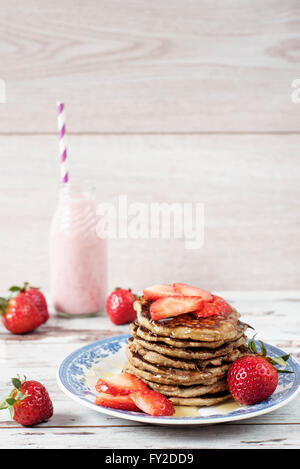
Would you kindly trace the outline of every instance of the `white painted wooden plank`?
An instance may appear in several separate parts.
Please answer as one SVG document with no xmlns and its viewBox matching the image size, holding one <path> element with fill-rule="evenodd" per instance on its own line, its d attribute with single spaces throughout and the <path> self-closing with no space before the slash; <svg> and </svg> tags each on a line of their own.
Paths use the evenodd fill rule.
<svg viewBox="0 0 300 469">
<path fill-rule="evenodd" d="M 132 421 L 120 419 L 96 412 L 79 405 L 65 396 L 62 392 L 51 385 L 49 392 L 53 401 L 54 407 L 54 414 L 52 418 L 36 427 L 42 429 L 50 435 L 56 428 L 71 428 L 78 432 L 81 430 L 96 427 L 107 427 L 109 432 L 113 432 L 115 427 L 122 426 L 144 427 L 147 425 Z M 299 412 L 300 394 L 294 400 L 283 407 L 273 412 L 257 417 L 230 423 L 234 425 L 254 426 L 265 425 L 269 426 L 274 425 L 300 425 L 300 416 Z M 22 427 L 16 422 L 10 419 L 8 411 L 2 410 L 0 416 L 0 430 L 5 428 L 10 429 L 21 429 Z M 224 424 L 224 432 L 227 432 L 226 424 Z M 1 397 L 5 395 L 1 389 Z"/>
<path fill-rule="evenodd" d="M 298 289 L 300 282 L 298 242 L 299 234 L 299 208 L 300 136 L 230 135 L 153 136 L 73 136 L 69 138 L 70 173 L 72 181 L 77 178 L 92 179 L 97 185 L 99 202 L 112 202 L 117 209 L 119 193 L 128 195 L 128 203 L 175 202 L 203 203 L 205 216 L 204 247 L 198 250 L 187 250 L 183 239 L 137 239 L 110 240 L 109 245 L 109 278 L 110 288 L 120 285 L 125 287 L 140 288 L 147 285 L 179 279 L 188 283 L 198 283 L 209 289 L 262 289 Z M 0 185 L 1 202 L 0 211 L 0 245 L 2 264 L 6 267 L 0 271 L 0 284 L 4 289 L 12 284 L 27 280 L 48 290 L 48 231 L 55 204 L 59 179 L 58 141 L 56 136 L 0 137 L 0 155 L 1 160 Z"/>
<path fill-rule="evenodd" d="M 258 1 L 244 2 L 242 9 L 239 3 L 230 0 L 216 6 L 206 2 L 171 0 L 159 2 L 131 0 L 125 4 L 121 1 L 87 0 L 83 6 L 70 1 L 61 2 L 53 0 L 48 4 L 36 4 L 36 0 L 29 0 L 24 4 L 14 0 L 2 0 L 0 25 L 0 79 L 6 80 L 7 104 L 0 106 L 1 132 L 56 132 L 55 102 L 61 98 L 68 103 L 68 127 L 75 132 L 109 132 L 270 131 L 299 131 L 298 108 L 291 100 L 291 82 L 298 77 L 299 61 L 297 54 L 299 35 L 299 4 L 292 0 L 282 2 L 275 0 L 262 4 Z"/>
<path fill-rule="evenodd" d="M 33 449 L 42 448 L 83 448 L 87 449 L 100 448 L 119 449 L 123 448 L 130 449 L 166 449 L 170 448 L 179 449 L 187 448 L 194 449 L 211 448 L 215 449 L 224 448 L 271 448 L 294 449 L 299 448 L 300 425 L 227 425 L 216 425 L 193 428 L 177 428 L 150 426 L 137 428 L 133 427 L 114 427 L 110 431 L 105 427 L 74 429 L 57 428 L 52 431 L 48 431 L 41 427 L 22 429 L 0 429 L 0 448 L 6 448 L 5 442 L 10 442 L 9 448 L 29 448 Z"/>
</svg>

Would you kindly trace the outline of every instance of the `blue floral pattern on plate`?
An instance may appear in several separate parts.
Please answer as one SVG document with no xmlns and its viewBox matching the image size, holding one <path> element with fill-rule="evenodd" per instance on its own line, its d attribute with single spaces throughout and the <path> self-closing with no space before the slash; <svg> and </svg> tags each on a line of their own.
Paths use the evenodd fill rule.
<svg viewBox="0 0 300 469">
<path fill-rule="evenodd" d="M 75 351 L 65 358 L 59 368 L 57 376 L 59 385 L 66 394 L 78 402 L 99 412 L 106 413 L 118 417 L 143 422 L 174 425 L 180 425 L 217 423 L 248 418 L 263 414 L 281 407 L 295 397 L 299 389 L 300 379 L 300 364 L 291 356 L 288 361 L 287 370 L 294 373 L 279 373 L 278 385 L 274 393 L 266 400 L 258 404 L 250 406 L 241 406 L 225 413 L 219 412 L 220 406 L 213 406 L 209 408 L 200 408 L 198 416 L 184 417 L 154 417 L 141 413 L 104 408 L 94 404 L 95 396 L 94 385 L 89 382 L 89 375 L 94 379 L 94 384 L 99 376 L 106 373 L 111 374 L 120 372 L 125 361 L 125 348 L 130 335 L 123 335 L 101 340 L 87 345 Z M 265 344 L 268 356 L 284 355 L 283 351 L 272 345 Z M 120 362 L 112 362 L 117 356 Z"/>
</svg>

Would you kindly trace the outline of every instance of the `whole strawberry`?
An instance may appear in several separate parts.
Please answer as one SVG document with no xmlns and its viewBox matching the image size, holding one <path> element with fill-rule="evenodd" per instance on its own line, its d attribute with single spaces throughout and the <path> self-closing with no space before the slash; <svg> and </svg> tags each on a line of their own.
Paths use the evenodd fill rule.
<svg viewBox="0 0 300 469">
<path fill-rule="evenodd" d="M 22 383 L 20 378 L 13 378 L 12 381 L 14 388 L 8 397 L 3 400 L 0 404 L 0 409 L 9 409 L 12 419 L 24 426 L 32 426 L 49 419 L 53 414 L 53 407 L 52 402 L 46 389 L 40 382 L 31 380 L 27 382 L 26 377 Z"/>
<path fill-rule="evenodd" d="M 28 282 L 24 282 L 23 287 L 13 286 L 8 290 L 13 293 L 16 292 L 20 295 L 22 294 L 26 297 L 40 310 L 42 323 L 45 323 L 49 319 L 49 315 L 47 303 L 45 297 L 38 287 L 30 286 Z"/>
<path fill-rule="evenodd" d="M 136 296 L 132 293 L 130 289 L 125 289 L 117 288 L 111 293 L 107 299 L 106 304 L 106 310 L 109 318 L 114 324 L 119 325 L 127 323 L 132 321 L 136 319 L 136 312 L 133 307 L 133 303 L 136 301 Z"/>
<path fill-rule="evenodd" d="M 31 331 L 37 328 L 42 324 L 43 320 L 42 315 L 38 308 L 24 295 L 20 295 L 15 297 L 6 299 L 4 298 L 0 298 L 0 313 L 3 324 L 8 330 L 14 334 L 23 334 Z"/>
<path fill-rule="evenodd" d="M 254 337 L 249 343 L 248 347 L 251 354 L 246 355 L 237 359 L 229 368 L 227 376 L 227 381 L 229 390 L 233 398 L 242 405 L 252 405 L 260 402 L 272 395 L 276 388 L 278 383 L 278 372 L 289 372 L 284 370 L 277 370 L 274 365 L 280 365 L 285 366 L 290 355 L 286 355 L 275 358 L 266 357 L 266 350 L 264 344 L 260 342 L 262 352 L 259 354 L 255 346 Z"/>
</svg>

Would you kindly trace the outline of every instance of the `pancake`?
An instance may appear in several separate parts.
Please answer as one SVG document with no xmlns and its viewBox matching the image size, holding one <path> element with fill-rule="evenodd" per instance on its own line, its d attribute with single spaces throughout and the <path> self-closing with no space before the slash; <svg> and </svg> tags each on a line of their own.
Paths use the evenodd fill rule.
<svg viewBox="0 0 300 469">
<path fill-rule="evenodd" d="M 166 338 L 154 336 L 148 331 L 144 330 L 135 323 L 130 323 L 130 331 L 136 342 L 145 348 L 168 356 L 189 359 L 207 359 L 221 356 L 246 343 L 247 338 L 243 333 L 247 326 L 248 325 L 238 324 L 239 337 L 235 340 L 220 345 L 220 346 L 213 349 L 209 347 L 190 347 L 191 341 L 187 341 L 182 347 L 175 347 L 172 345 L 168 345 L 162 341 Z M 201 342 L 201 344 L 205 344 L 205 342 Z"/>
<path fill-rule="evenodd" d="M 178 383 L 178 379 L 174 378 L 171 373 L 165 374 L 160 374 L 153 372 L 140 369 L 128 362 L 124 367 L 123 370 L 134 375 L 143 380 L 147 380 L 151 382 L 162 384 L 189 386 L 195 384 L 203 384 L 207 385 L 215 383 L 222 378 L 224 378 L 226 371 L 221 375 L 215 375 L 208 373 L 204 373 L 200 378 L 192 380 L 182 380 L 182 382 Z"/>
<path fill-rule="evenodd" d="M 154 374 L 155 378 L 160 379 L 161 377 L 168 378 L 170 384 L 194 384 L 203 383 L 207 384 L 207 379 L 218 377 L 224 377 L 230 366 L 230 363 L 217 366 L 208 367 L 204 370 L 186 370 L 167 367 L 159 365 L 155 365 L 147 361 L 140 355 L 131 351 L 129 347 L 127 347 L 126 352 L 129 363 L 139 370 L 149 371 Z"/>
<path fill-rule="evenodd" d="M 247 353 L 248 349 L 247 347 L 243 346 L 240 347 L 235 349 L 223 356 L 215 357 L 217 358 L 212 358 L 205 360 L 198 360 L 197 362 L 199 370 L 200 369 L 205 369 L 209 366 L 211 365 L 216 366 L 220 366 L 227 363 L 230 366 L 234 361 L 243 356 Z"/>
<path fill-rule="evenodd" d="M 171 358 L 161 354 L 154 351 L 150 351 L 144 348 L 140 345 L 134 340 L 130 341 L 128 346 L 132 353 L 137 353 L 145 360 L 150 363 L 164 366 L 172 368 L 172 367 L 187 370 L 197 370 L 197 363 L 191 360 Z"/>
<path fill-rule="evenodd" d="M 234 309 L 226 316 L 213 316 L 202 318 L 196 318 L 192 313 L 183 314 L 175 317 L 157 321 L 152 320 L 149 314 L 149 308 L 152 302 L 142 299 L 135 301 L 134 306 L 137 312 L 137 319 L 139 324 L 151 332 L 161 336 L 179 339 L 188 339 L 208 342 L 232 340 L 236 337 L 237 331 L 237 324 L 240 314 Z"/>
<path fill-rule="evenodd" d="M 173 357 L 169 357 L 155 351 L 149 350 L 145 348 L 133 339 L 129 339 L 129 348 L 132 353 L 137 353 L 145 360 L 150 363 L 164 366 L 172 368 L 177 368 L 181 369 L 190 370 L 204 369 L 210 365 L 219 366 L 225 363 L 231 363 L 238 358 L 242 356 L 247 352 L 247 348 L 242 346 L 238 348 L 232 350 L 226 354 L 221 356 L 212 357 L 208 359 L 204 360 L 194 359 L 188 359 Z"/>
<path fill-rule="evenodd" d="M 184 386 L 168 385 L 151 382 L 147 380 L 143 380 L 150 388 L 166 396 L 181 397 L 198 397 L 208 393 L 211 394 L 219 393 L 228 389 L 226 378 L 215 383 L 208 385 L 201 385 Z"/>
<path fill-rule="evenodd" d="M 221 393 L 218 395 L 212 395 L 210 394 L 199 397 L 194 398 L 170 397 L 169 399 L 174 405 L 187 406 L 198 406 L 196 407 L 210 406 L 214 405 L 219 404 L 230 398 L 231 398 L 231 394 L 228 392 L 223 392 L 225 393 Z"/>
<path fill-rule="evenodd" d="M 160 336 L 148 330 L 142 326 L 136 321 L 129 326 L 132 328 L 136 328 L 136 334 L 141 338 L 150 342 L 162 342 L 172 347 L 177 348 L 194 348 L 192 347 L 200 348 L 204 347 L 208 349 L 215 349 L 223 345 L 228 344 L 237 339 L 241 337 L 249 326 L 241 321 L 238 321 L 237 326 L 236 335 L 232 338 L 228 340 L 221 340 L 210 342 L 206 341 L 200 341 L 185 339 L 178 339 L 164 336 Z"/>
</svg>

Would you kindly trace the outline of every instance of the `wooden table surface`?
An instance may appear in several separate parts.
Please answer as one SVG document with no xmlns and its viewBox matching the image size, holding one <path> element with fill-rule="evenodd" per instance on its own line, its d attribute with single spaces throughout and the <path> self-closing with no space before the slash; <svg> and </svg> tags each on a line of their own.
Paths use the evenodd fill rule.
<svg viewBox="0 0 300 469">
<path fill-rule="evenodd" d="M 86 344 L 103 338 L 128 332 L 128 326 L 113 326 L 105 315 L 96 318 L 76 319 L 63 319 L 51 314 L 50 321 L 33 333 L 22 336 L 14 336 L 1 327 L 0 336 L 0 366 L 1 372 L 0 395 L 5 396 L 10 387 L 10 378 L 18 373 L 24 374 L 30 379 L 40 380 L 47 388 L 54 404 L 54 415 L 49 421 L 32 428 L 22 427 L 10 419 L 8 411 L 3 409 L 0 414 L 0 448 L 134 448 L 162 449 L 177 448 L 300 448 L 300 395 L 282 408 L 268 414 L 246 420 L 222 424 L 189 428 L 177 428 L 152 426 L 119 419 L 97 413 L 81 406 L 68 398 L 58 387 L 56 380 L 56 374 L 59 364 L 69 353 Z M 300 291 L 258 292 L 228 292 L 219 292 L 241 312 L 243 320 L 253 326 L 258 334 L 257 338 L 277 346 L 299 359 L 300 355 Z M 253 331 L 249 330 L 247 336 L 251 336 Z"/>
</svg>

